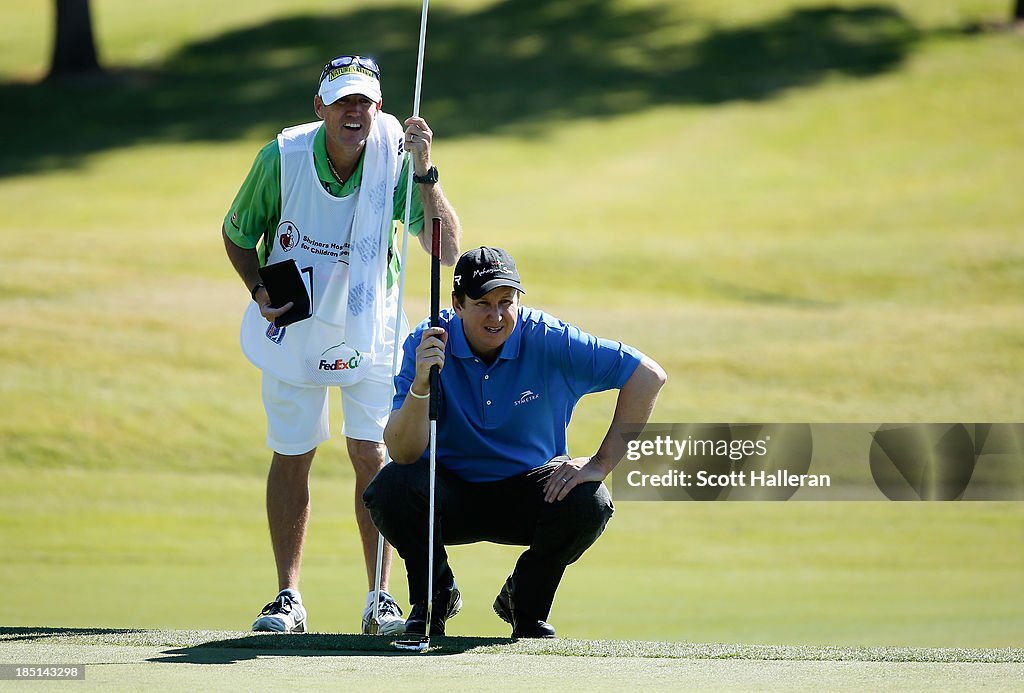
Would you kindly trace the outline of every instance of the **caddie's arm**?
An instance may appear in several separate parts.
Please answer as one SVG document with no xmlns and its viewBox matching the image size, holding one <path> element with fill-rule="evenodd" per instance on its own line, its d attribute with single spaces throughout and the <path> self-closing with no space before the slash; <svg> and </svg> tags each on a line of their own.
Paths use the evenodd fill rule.
<svg viewBox="0 0 1024 693">
<path fill-rule="evenodd" d="M 658 394 L 667 381 L 667 374 L 656 362 L 645 355 L 634 371 L 620 389 L 610 426 L 596 454 L 591 457 L 575 458 L 565 461 L 551 475 L 545 487 L 545 501 L 550 502 L 564 499 L 571 489 L 580 483 L 605 480 L 625 454 L 630 432 L 647 423 L 653 411 Z"/>
<path fill-rule="evenodd" d="M 418 234 L 421 245 L 427 253 L 431 253 L 431 235 L 429 231 L 429 220 L 436 216 L 441 219 L 442 236 L 441 241 L 441 262 L 448 266 L 453 266 L 460 256 L 461 226 L 458 216 L 450 203 L 445 196 L 439 182 L 417 184 L 424 213 L 424 233 Z M 431 147 L 433 134 L 425 120 L 418 117 L 411 117 L 405 121 L 406 129 L 406 137 L 405 146 L 412 157 L 414 173 L 419 176 L 425 176 L 433 164 L 431 158 Z"/>
<path fill-rule="evenodd" d="M 260 266 L 257 250 L 253 248 L 242 248 L 229 238 L 222 225 L 222 233 L 225 249 L 229 260 L 257 304 L 264 318 L 273 323 L 276 318 L 286 312 L 292 307 L 293 303 L 289 302 L 276 309 L 271 307 L 271 300 L 267 291 L 261 284 L 258 270 Z M 254 291 L 256 286 L 260 287 Z"/>
<path fill-rule="evenodd" d="M 401 407 L 392 412 L 384 432 L 384 440 L 392 460 L 399 464 L 413 464 L 419 459 L 429 444 L 429 396 L 430 392 L 429 375 L 431 366 L 436 365 L 443 370 L 447 336 L 445 329 L 438 327 L 432 327 L 423 331 L 421 341 L 416 350 L 415 376 L 409 390 Z"/>
</svg>

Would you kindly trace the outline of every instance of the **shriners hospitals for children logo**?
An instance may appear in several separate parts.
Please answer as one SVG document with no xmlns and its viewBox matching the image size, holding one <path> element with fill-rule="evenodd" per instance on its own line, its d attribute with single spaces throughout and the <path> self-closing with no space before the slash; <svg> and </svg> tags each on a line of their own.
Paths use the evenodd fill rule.
<svg viewBox="0 0 1024 693">
<path fill-rule="evenodd" d="M 281 247 L 285 252 L 289 252 L 298 245 L 299 239 L 299 235 L 296 227 L 292 222 L 285 220 L 280 223 L 277 229 L 277 235 L 278 241 Z"/>
</svg>

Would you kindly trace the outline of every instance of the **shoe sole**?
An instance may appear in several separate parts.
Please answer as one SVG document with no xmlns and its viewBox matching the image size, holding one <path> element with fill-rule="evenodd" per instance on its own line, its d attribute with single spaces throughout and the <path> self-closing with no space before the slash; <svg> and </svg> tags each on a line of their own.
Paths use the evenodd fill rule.
<svg viewBox="0 0 1024 693">
<path fill-rule="evenodd" d="M 377 635 L 394 635 L 406 632 L 406 622 L 403 620 L 393 620 L 378 624 L 378 630 Z M 369 634 L 369 622 L 362 623 L 362 634 Z"/>
<path fill-rule="evenodd" d="M 513 632 L 512 637 L 514 639 L 525 639 L 529 640 L 550 639 L 558 639 L 556 635 L 552 634 L 536 635 L 518 635 Z"/>
<path fill-rule="evenodd" d="M 306 625 L 305 621 L 298 623 L 291 629 L 275 627 L 282 624 L 279 619 L 269 620 L 271 619 L 259 619 L 252 626 L 252 632 L 296 633 L 306 633 Z"/>
<path fill-rule="evenodd" d="M 510 625 L 513 625 L 511 610 L 510 605 L 502 599 L 506 594 L 506 593 L 503 589 L 492 605 L 492 607 L 497 616 Z"/>
<path fill-rule="evenodd" d="M 463 600 L 461 596 L 461 592 L 456 588 L 454 590 L 456 597 L 456 601 L 454 604 L 449 606 L 448 616 L 446 616 L 446 620 L 451 619 L 460 612 L 463 606 Z"/>
</svg>

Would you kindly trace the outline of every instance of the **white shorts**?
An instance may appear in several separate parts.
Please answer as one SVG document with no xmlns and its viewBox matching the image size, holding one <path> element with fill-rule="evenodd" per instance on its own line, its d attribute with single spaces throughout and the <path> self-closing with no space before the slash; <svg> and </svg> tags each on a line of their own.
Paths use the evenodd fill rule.
<svg viewBox="0 0 1024 693">
<path fill-rule="evenodd" d="M 303 387 L 294 386 L 265 373 L 262 377 L 262 397 L 267 416 L 267 446 L 277 453 L 288 455 L 300 455 L 312 450 L 331 437 L 329 421 L 329 388 Z M 390 413 L 392 396 L 392 383 L 386 378 L 391 369 L 389 364 L 382 368 L 384 379 L 378 379 L 374 371 L 356 385 L 340 388 L 343 414 L 342 434 L 348 438 L 383 443 L 383 432 Z"/>
<path fill-rule="evenodd" d="M 296 386 L 262 372 L 262 398 L 267 417 L 267 447 L 280 454 L 299 455 L 311 451 L 331 437 L 329 419 L 329 388 Z M 391 375 L 392 352 L 389 347 L 379 358 L 368 375 L 355 385 L 340 388 L 343 414 L 342 436 L 354 439 L 382 443 L 384 429 L 390 413 L 393 393 L 393 383 Z M 388 344 L 393 344 L 394 316 L 392 305 L 397 303 L 394 293 L 389 296 L 388 316 L 385 337 Z M 408 323 L 403 314 L 402 323 L 403 342 L 409 331 Z"/>
</svg>

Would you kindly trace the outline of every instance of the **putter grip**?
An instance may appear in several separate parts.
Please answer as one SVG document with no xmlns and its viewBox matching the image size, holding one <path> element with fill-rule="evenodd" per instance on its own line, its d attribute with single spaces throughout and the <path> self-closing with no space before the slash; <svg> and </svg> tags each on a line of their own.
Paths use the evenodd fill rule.
<svg viewBox="0 0 1024 693">
<path fill-rule="evenodd" d="M 440 290 L 440 249 L 441 221 L 440 217 L 434 217 L 432 221 L 431 258 L 430 278 L 431 282 L 430 293 L 430 327 L 438 327 L 440 323 L 439 314 Z M 438 366 L 432 366 L 430 372 L 429 420 L 437 421 L 439 405 L 438 395 L 439 379 L 439 370 Z"/>
</svg>

